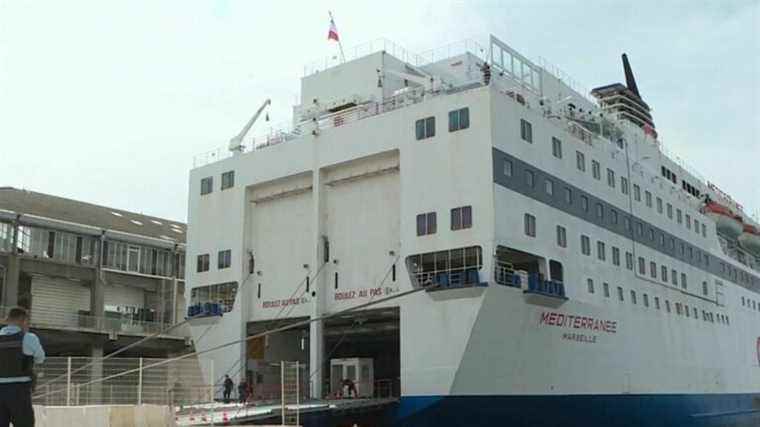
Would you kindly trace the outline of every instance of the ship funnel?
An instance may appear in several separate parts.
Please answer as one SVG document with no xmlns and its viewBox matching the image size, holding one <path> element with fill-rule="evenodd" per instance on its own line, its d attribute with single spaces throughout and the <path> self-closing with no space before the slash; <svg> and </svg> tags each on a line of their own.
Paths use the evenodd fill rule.
<svg viewBox="0 0 760 427">
<path fill-rule="evenodd" d="M 624 70 L 625 77 L 626 81 L 626 86 L 634 93 L 641 98 L 640 94 L 637 87 L 634 75 L 632 70 L 628 59 L 627 54 L 623 53 L 622 55 L 622 59 Z"/>
</svg>

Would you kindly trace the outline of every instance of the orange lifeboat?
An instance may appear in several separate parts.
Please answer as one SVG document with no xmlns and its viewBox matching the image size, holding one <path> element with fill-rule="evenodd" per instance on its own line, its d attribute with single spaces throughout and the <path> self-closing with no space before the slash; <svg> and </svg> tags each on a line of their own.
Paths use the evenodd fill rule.
<svg viewBox="0 0 760 427">
<path fill-rule="evenodd" d="M 743 233 L 739 236 L 738 240 L 741 246 L 748 251 L 752 253 L 756 256 L 760 256 L 760 231 L 757 227 L 747 224 L 745 224 L 743 228 Z"/>
<path fill-rule="evenodd" d="M 718 232 L 732 238 L 736 238 L 743 233 L 743 222 L 740 216 L 735 215 L 730 209 L 714 201 L 709 201 L 703 208 L 703 213 L 715 221 Z"/>
</svg>

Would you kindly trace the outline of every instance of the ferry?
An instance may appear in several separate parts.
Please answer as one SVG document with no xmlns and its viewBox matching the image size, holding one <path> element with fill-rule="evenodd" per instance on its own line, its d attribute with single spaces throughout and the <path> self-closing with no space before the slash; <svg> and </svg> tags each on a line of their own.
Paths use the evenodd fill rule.
<svg viewBox="0 0 760 427">
<path fill-rule="evenodd" d="M 208 380 L 216 383 L 225 373 L 253 384 L 253 390 L 277 389 L 286 382 L 277 362 L 295 363 L 295 400 L 346 397 L 346 379 L 360 397 L 397 397 L 382 425 L 409 426 L 725 426 L 760 426 L 760 226 L 735 199 L 666 149 L 668 142 L 659 138 L 652 111 L 637 83 L 628 57 L 622 54 L 624 83 L 606 84 L 587 91 L 549 62 L 531 60 L 493 35 L 485 47 L 471 40 L 416 54 L 384 39 L 363 45 L 347 58 L 331 58 L 305 67 L 299 101 L 287 126 L 250 137 L 247 133 L 271 104 L 268 99 L 229 145 L 198 156 L 190 173 L 186 278 L 192 315 L 209 303 L 221 309 L 214 321 L 190 326 L 198 352 L 235 342 L 222 350 L 203 353 L 201 363 Z"/>
</svg>

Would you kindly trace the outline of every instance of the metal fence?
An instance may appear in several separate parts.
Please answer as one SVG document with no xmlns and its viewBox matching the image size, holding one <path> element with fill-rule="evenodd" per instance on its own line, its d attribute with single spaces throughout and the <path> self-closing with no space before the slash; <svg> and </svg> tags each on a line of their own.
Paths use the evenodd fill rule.
<svg viewBox="0 0 760 427">
<path fill-rule="evenodd" d="M 34 404 L 49 405 L 145 404 L 157 404 L 178 406 L 213 401 L 213 387 L 204 380 L 198 360 L 194 357 L 181 360 L 146 358 L 117 358 L 105 359 L 78 357 L 52 357 L 36 367 L 37 379 L 33 400 Z"/>
</svg>

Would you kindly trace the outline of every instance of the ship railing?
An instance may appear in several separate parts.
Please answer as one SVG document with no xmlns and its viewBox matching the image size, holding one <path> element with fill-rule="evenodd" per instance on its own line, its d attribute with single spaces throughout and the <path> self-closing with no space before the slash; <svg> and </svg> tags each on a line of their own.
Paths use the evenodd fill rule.
<svg viewBox="0 0 760 427">
<path fill-rule="evenodd" d="M 344 50 L 345 58 L 341 57 L 336 51 L 335 55 L 328 56 L 320 60 L 314 61 L 304 66 L 304 76 L 308 76 L 352 60 L 369 55 L 373 53 L 383 51 L 405 62 L 418 66 L 425 63 L 424 58 L 404 48 L 397 43 L 385 38 L 380 38 L 351 47 Z"/>
</svg>

